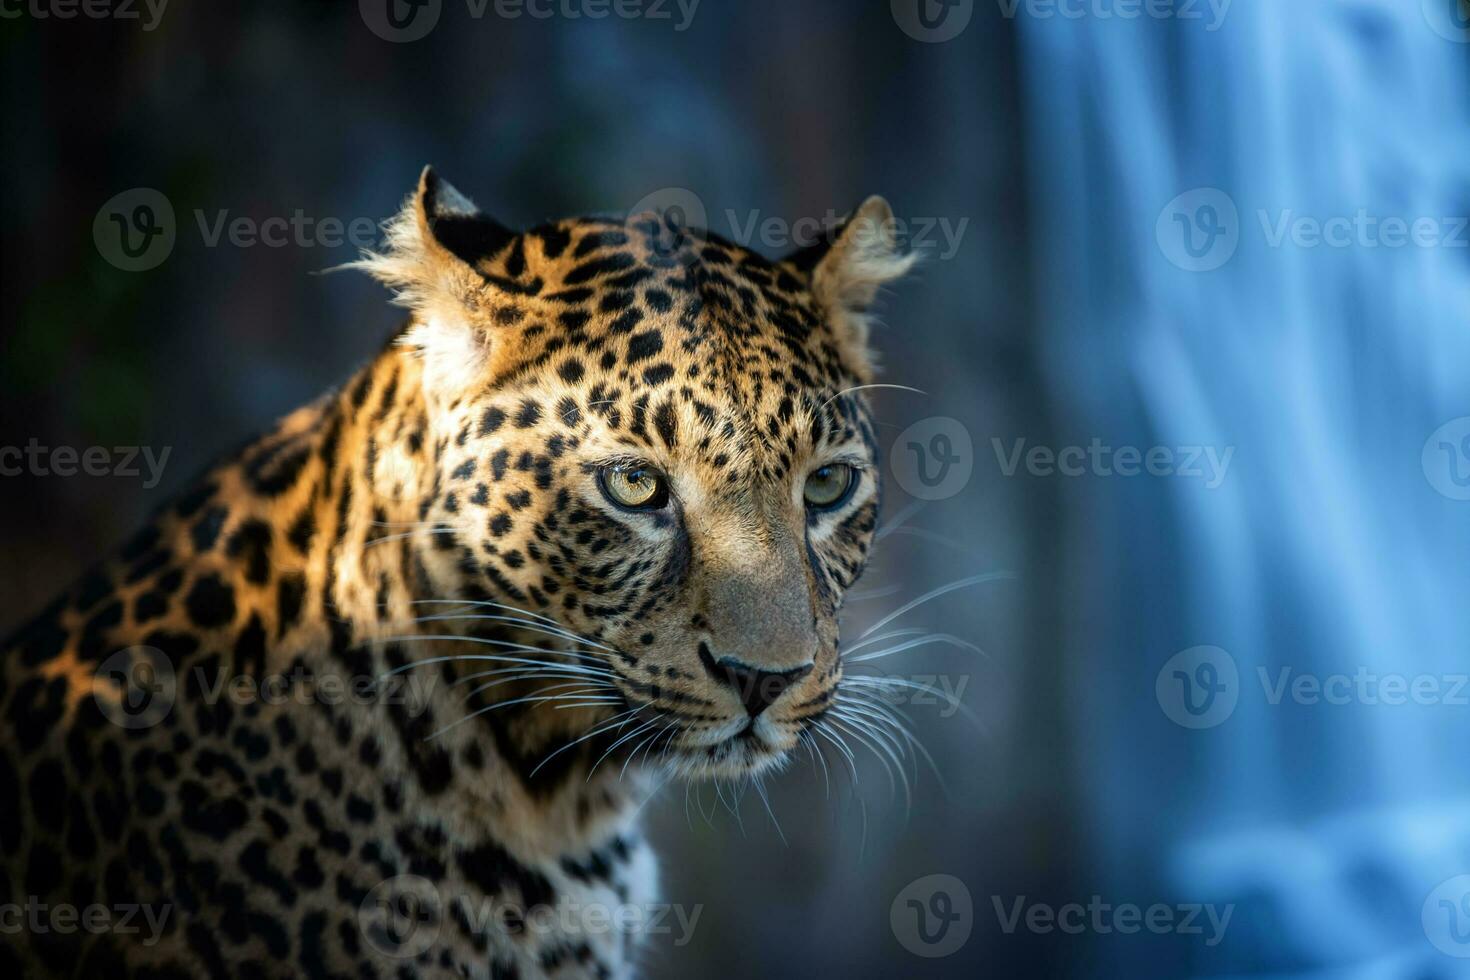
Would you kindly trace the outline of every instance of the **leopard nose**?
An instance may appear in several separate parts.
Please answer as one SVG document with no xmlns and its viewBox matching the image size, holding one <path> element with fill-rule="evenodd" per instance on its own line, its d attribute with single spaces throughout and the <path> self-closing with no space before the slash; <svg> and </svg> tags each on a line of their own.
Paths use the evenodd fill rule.
<svg viewBox="0 0 1470 980">
<path fill-rule="evenodd" d="M 756 718 L 776 701 L 786 689 L 810 673 L 814 665 L 809 662 L 787 670 L 771 671 L 752 666 L 732 657 L 715 658 L 706 644 L 701 643 L 699 649 L 700 660 L 706 670 L 717 682 L 734 690 L 751 718 Z"/>
</svg>

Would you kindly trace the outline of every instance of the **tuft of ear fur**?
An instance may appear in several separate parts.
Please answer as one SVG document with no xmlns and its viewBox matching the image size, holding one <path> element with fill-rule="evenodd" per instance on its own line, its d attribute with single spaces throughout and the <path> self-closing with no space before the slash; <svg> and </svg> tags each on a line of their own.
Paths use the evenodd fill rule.
<svg viewBox="0 0 1470 980">
<path fill-rule="evenodd" d="M 423 360 L 427 388 L 451 393 L 465 390 L 484 374 L 492 347 L 486 310 L 494 289 L 476 267 L 480 260 L 497 254 L 516 234 L 483 214 L 467 198 L 427 166 L 399 213 L 384 225 L 385 244 L 381 251 L 367 251 L 348 267 L 364 270 L 394 291 L 394 302 L 413 311 L 413 321 L 398 342 L 416 351 Z"/>
<path fill-rule="evenodd" d="M 873 373 L 873 357 L 869 342 L 872 320 L 870 309 L 881 287 L 900 278 L 910 270 L 918 258 L 917 253 L 905 253 L 898 242 L 894 214 L 888 202 L 880 196 L 870 196 L 843 223 L 830 244 L 822 243 L 793 257 L 799 266 L 810 269 L 811 290 L 816 301 L 826 313 L 842 349 L 865 379 Z"/>
</svg>

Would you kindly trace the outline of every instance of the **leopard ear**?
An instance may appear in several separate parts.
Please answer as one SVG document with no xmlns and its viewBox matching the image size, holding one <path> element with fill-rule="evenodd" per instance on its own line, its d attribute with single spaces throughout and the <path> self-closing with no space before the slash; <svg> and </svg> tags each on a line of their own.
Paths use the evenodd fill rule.
<svg viewBox="0 0 1470 980">
<path fill-rule="evenodd" d="M 426 386 L 451 394 L 471 386 L 488 368 L 493 341 L 489 307 L 496 291 L 480 270 L 481 262 L 493 258 L 518 236 L 478 210 L 468 198 L 426 166 L 401 211 L 384 226 L 385 246 L 381 251 L 369 251 L 350 266 L 363 269 L 395 291 L 395 302 L 414 311 L 413 323 L 398 341 L 423 357 Z"/>
<path fill-rule="evenodd" d="M 873 373 L 873 359 L 869 344 L 871 307 L 881 287 L 904 276 L 918 259 L 916 254 L 906 252 L 899 243 L 893 211 L 887 201 L 878 196 L 870 196 L 824 240 L 791 256 L 790 261 L 809 274 L 812 296 L 826 314 L 846 358 L 865 378 Z"/>
<path fill-rule="evenodd" d="M 495 255 L 516 237 L 516 233 L 480 212 L 473 202 L 437 174 L 432 167 L 425 167 L 412 200 L 415 221 L 425 242 L 442 253 L 446 260 L 451 256 L 472 267 L 482 259 Z"/>
</svg>

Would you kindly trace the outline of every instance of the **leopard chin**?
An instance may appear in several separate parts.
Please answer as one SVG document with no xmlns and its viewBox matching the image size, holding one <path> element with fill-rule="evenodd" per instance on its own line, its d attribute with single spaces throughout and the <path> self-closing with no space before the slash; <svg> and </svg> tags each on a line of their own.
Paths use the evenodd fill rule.
<svg viewBox="0 0 1470 980">
<path fill-rule="evenodd" d="M 800 723 L 771 723 L 762 718 L 735 719 L 713 731 L 674 740 L 668 751 L 655 760 L 679 778 L 696 780 L 756 778 L 777 772 L 792 764 L 792 752 L 799 740 Z"/>
</svg>

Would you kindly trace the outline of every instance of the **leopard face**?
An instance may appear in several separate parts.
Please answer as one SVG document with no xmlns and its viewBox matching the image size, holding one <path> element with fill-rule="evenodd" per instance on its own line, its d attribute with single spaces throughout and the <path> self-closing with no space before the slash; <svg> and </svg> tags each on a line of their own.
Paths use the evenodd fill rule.
<svg viewBox="0 0 1470 980">
<path fill-rule="evenodd" d="M 777 766 L 829 706 L 841 675 L 836 618 L 843 596 L 864 567 L 875 530 L 880 488 L 874 425 L 860 389 L 871 378 L 866 312 L 877 288 L 908 268 L 891 235 L 891 211 L 873 198 L 830 241 L 779 262 L 652 215 L 561 222 L 517 234 L 501 228 L 428 170 L 389 234 L 389 249 L 360 263 L 399 291 L 415 318 L 402 340 L 422 361 L 428 431 L 435 449 L 432 487 L 420 485 L 421 566 L 431 601 L 479 602 L 465 620 L 527 626 L 500 649 L 539 658 L 555 650 L 580 670 L 549 675 L 539 694 L 567 708 L 594 710 L 637 748 L 688 775 L 744 775 Z"/>
</svg>

